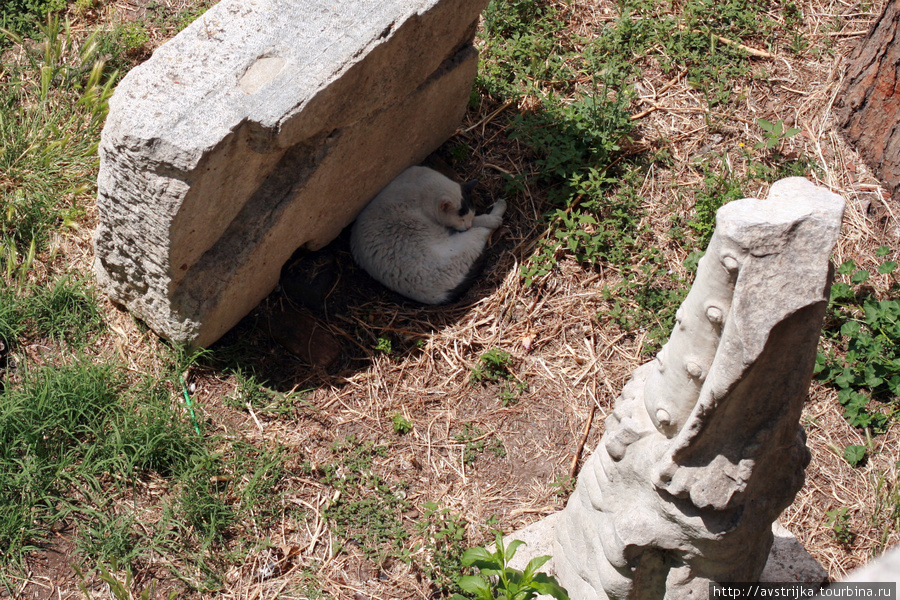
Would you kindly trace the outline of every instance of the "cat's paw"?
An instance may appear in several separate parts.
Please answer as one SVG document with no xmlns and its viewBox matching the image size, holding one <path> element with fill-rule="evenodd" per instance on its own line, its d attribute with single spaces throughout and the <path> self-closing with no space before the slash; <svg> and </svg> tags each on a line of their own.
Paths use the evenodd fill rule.
<svg viewBox="0 0 900 600">
<path fill-rule="evenodd" d="M 492 231 L 498 229 L 502 224 L 502 216 L 493 214 L 493 213 L 480 215 L 476 216 L 473 221 L 473 227 L 480 227 L 488 229 Z"/>
<path fill-rule="evenodd" d="M 502 217 L 507 207 L 505 200 L 499 199 L 494 204 L 490 212 L 486 214 L 478 215 L 473 219 L 473 226 L 486 228 L 493 231 L 500 227 L 502 224 Z"/>
</svg>

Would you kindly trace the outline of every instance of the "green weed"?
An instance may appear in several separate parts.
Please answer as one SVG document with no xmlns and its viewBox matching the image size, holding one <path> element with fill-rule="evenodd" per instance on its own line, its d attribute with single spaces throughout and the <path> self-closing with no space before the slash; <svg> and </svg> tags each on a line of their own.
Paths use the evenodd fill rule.
<svg viewBox="0 0 900 600">
<path fill-rule="evenodd" d="M 407 560 L 409 551 L 404 545 L 410 534 L 402 523 L 401 514 L 411 507 L 406 500 L 405 485 L 401 482 L 392 485 L 371 470 L 376 456 L 386 456 L 386 447 L 377 445 L 369 441 L 361 441 L 352 436 L 331 447 L 335 460 L 318 468 L 322 483 L 332 487 L 337 492 L 336 497 L 323 509 L 323 514 L 329 521 L 338 535 L 345 540 L 354 539 L 368 558 L 379 564 L 389 557 Z"/>
<path fill-rule="evenodd" d="M 758 119 L 758 123 L 760 127 L 764 132 L 764 140 L 755 145 L 755 149 L 772 150 L 777 146 L 781 146 L 785 140 L 790 138 L 801 132 L 799 128 L 784 128 L 783 119 L 773 123 L 764 119 Z"/>
<path fill-rule="evenodd" d="M 461 561 L 465 550 L 466 530 L 466 523 L 461 515 L 454 514 L 447 508 L 439 508 L 438 504 L 433 502 L 425 502 L 421 519 L 416 524 L 416 530 L 424 539 L 425 559 L 417 563 L 424 576 L 443 592 L 459 592 L 456 581 L 467 569 Z"/>
<path fill-rule="evenodd" d="M 513 375 L 510 369 L 512 362 L 512 355 L 505 351 L 496 348 L 483 353 L 479 358 L 478 362 L 470 375 L 470 383 L 496 382 L 502 379 L 507 379 Z"/>
<path fill-rule="evenodd" d="M 393 428 L 394 432 L 400 435 L 404 435 L 412 431 L 413 427 L 412 422 L 400 413 L 395 413 L 391 418 Z"/>
<path fill-rule="evenodd" d="M 550 556 L 537 557 L 530 560 L 523 572 L 508 566 L 518 548 L 525 543 L 517 539 L 512 541 L 504 548 L 502 533 L 497 532 L 494 552 L 482 547 L 469 549 L 463 555 L 462 561 L 464 565 L 477 568 L 480 575 L 461 576 L 458 582 L 458 586 L 478 600 L 530 600 L 540 595 L 547 595 L 557 600 L 568 600 L 568 594 L 553 577 L 536 571 L 550 560 Z M 451 600 L 466 600 L 463 596 L 456 594 Z"/>
<path fill-rule="evenodd" d="M 23 35 L 34 34 L 40 21 L 49 13 L 55 13 L 65 9 L 68 0 L 5 0 L 0 9 L 0 49 L 7 40 L 2 29 L 13 34 Z"/>
<path fill-rule="evenodd" d="M 505 351 L 496 348 L 488 351 L 480 356 L 470 375 L 470 382 L 474 384 L 501 383 L 501 388 L 497 395 L 503 406 L 515 403 L 527 388 L 527 383 L 516 377 L 512 370 L 512 355 Z"/>
<path fill-rule="evenodd" d="M 375 351 L 389 355 L 393 354 L 392 353 L 392 346 L 391 341 L 387 338 L 379 337 L 375 347 Z"/>
<path fill-rule="evenodd" d="M 484 26 L 481 38 L 490 59 L 482 64 L 476 85 L 497 98 L 519 97 L 535 89 L 537 81 L 555 78 L 559 71 L 566 68 L 556 33 L 563 27 L 563 23 L 558 17 L 558 9 L 537 0 L 493 0 L 484 11 Z"/>
<path fill-rule="evenodd" d="M 888 275 L 892 282 L 885 299 L 878 299 L 871 287 L 865 285 L 870 276 L 869 270 L 859 268 L 852 259 L 840 265 L 835 272 L 846 279 L 832 284 L 830 313 L 824 334 L 838 350 L 820 351 L 817 356 L 816 373 L 819 379 L 837 388 L 839 401 L 844 408 L 844 416 L 852 426 L 866 428 L 876 434 L 885 431 L 898 412 L 898 397 L 900 393 L 900 301 L 896 300 L 900 287 L 893 274 L 898 267 L 895 261 L 885 260 L 876 268 L 879 274 Z M 878 253 L 884 259 L 890 252 L 889 247 L 881 247 Z"/>
<path fill-rule="evenodd" d="M 686 224 L 696 234 L 698 247 L 705 248 L 708 244 L 715 229 L 715 219 L 718 209 L 726 203 L 745 197 L 741 188 L 747 183 L 737 179 L 724 157 L 713 157 L 702 160 L 697 166 L 703 175 L 703 187 L 697 191 L 693 217 Z"/>
<path fill-rule="evenodd" d="M 866 457 L 866 447 L 861 445 L 848 445 L 843 452 L 843 457 L 850 465 L 855 467 L 861 465 L 864 461 Z"/>
<path fill-rule="evenodd" d="M 826 525 L 832 529 L 832 534 L 835 540 L 841 544 L 846 546 L 851 544 L 855 538 L 855 533 L 851 530 L 849 509 L 845 507 L 843 508 L 831 510 L 826 512 Z"/>
<path fill-rule="evenodd" d="M 471 423 L 463 423 L 462 430 L 453 436 L 456 442 L 463 445 L 463 462 L 468 465 L 473 465 L 478 457 L 487 450 L 499 458 L 504 458 L 506 455 L 506 451 L 502 441 L 492 433 L 487 433 Z"/>
</svg>

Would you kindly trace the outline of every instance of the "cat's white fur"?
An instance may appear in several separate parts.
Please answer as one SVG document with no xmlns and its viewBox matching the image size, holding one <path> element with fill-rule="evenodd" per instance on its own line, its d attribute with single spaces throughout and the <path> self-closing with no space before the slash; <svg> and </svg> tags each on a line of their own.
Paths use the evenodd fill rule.
<svg viewBox="0 0 900 600">
<path fill-rule="evenodd" d="M 356 262 L 375 279 L 390 289 L 425 304 L 441 304 L 452 300 L 471 279 L 475 267 L 492 232 L 501 225 L 506 203 L 501 199 L 496 202 L 489 214 L 475 216 L 469 204 L 464 200 L 462 186 L 430 168 L 414 166 L 405 170 L 377 195 L 358 216 L 351 233 L 351 251 Z"/>
</svg>

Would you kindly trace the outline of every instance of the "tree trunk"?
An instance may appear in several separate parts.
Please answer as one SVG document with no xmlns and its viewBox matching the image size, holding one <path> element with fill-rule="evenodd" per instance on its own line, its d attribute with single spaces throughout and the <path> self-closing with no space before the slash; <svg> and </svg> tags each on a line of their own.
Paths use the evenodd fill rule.
<svg viewBox="0 0 900 600">
<path fill-rule="evenodd" d="M 852 56 L 836 106 L 836 117 L 848 141 L 856 147 L 863 159 L 882 181 L 886 183 L 895 199 L 900 199 L 900 1 L 889 0 L 882 14 Z"/>
</svg>

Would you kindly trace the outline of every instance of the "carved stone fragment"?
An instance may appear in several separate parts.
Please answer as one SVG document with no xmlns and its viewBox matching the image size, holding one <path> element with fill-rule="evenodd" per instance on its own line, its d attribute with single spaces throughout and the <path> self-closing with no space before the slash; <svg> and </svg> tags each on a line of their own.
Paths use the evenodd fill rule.
<svg viewBox="0 0 900 600">
<path fill-rule="evenodd" d="M 584 465 L 576 488 L 558 524 L 553 556 L 559 582 L 578 600 L 706 598 L 709 582 L 758 581 L 773 541 L 772 524 L 801 488 L 809 456 L 799 419 L 811 377 L 830 286 L 830 255 L 839 234 L 844 205 L 842 198 L 801 178 L 788 178 L 773 185 L 767 200 L 743 199 L 720 208 L 715 233 L 699 265 L 695 283 L 679 311 L 672 335 L 655 360 L 638 368 L 616 402 L 599 447 Z"/>
</svg>

